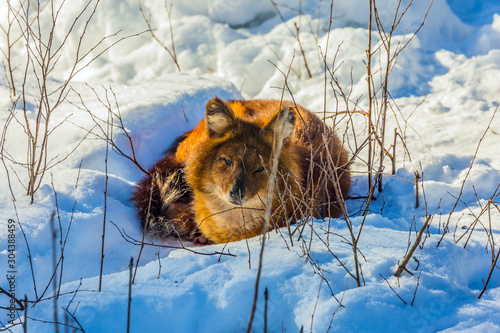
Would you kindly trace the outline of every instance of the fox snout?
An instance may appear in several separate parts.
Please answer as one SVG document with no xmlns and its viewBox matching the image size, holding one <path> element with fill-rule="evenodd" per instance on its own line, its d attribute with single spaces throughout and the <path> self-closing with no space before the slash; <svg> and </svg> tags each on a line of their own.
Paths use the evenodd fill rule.
<svg viewBox="0 0 500 333">
<path fill-rule="evenodd" d="M 244 200 L 246 193 L 245 187 L 243 183 L 244 182 L 238 181 L 233 185 L 229 191 L 229 195 L 230 203 L 234 204 L 235 205 L 239 205 L 243 204 L 246 200 Z"/>
</svg>

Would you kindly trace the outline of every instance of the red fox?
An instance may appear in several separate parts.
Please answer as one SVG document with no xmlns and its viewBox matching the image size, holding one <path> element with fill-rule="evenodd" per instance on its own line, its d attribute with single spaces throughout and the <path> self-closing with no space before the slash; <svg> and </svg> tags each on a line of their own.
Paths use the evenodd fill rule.
<svg viewBox="0 0 500 333">
<path fill-rule="evenodd" d="M 142 179 L 132 197 L 146 231 L 153 237 L 163 239 L 172 236 L 217 243 L 240 240 L 258 235 L 263 231 L 268 196 L 272 194 L 270 228 L 285 226 L 307 216 L 318 217 L 338 217 L 341 213 L 340 199 L 347 198 L 351 184 L 348 155 L 337 136 L 313 113 L 293 103 L 276 100 L 236 100 L 225 102 L 217 97 L 206 104 L 206 117 L 194 129 L 178 138 L 163 158 L 154 165 L 149 175 Z M 268 193 L 277 144 L 281 145 L 273 194 Z"/>
</svg>

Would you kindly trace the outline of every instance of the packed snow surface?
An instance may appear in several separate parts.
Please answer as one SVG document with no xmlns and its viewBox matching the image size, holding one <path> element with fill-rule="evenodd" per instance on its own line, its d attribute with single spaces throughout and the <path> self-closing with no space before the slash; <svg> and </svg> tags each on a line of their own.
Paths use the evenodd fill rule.
<svg viewBox="0 0 500 333">
<path fill-rule="evenodd" d="M 185 243 L 186 249 L 133 245 L 124 238 L 141 240 L 142 231 L 129 196 L 144 173 L 102 139 L 107 129 L 101 120 L 108 116 L 108 107 L 120 116 L 132 141 L 137 162 L 149 169 L 178 136 L 194 127 L 204 116 L 205 104 L 216 95 L 222 99 L 279 98 L 292 99 L 323 117 L 325 111 L 367 110 L 366 53 L 368 38 L 368 1 L 333 1 L 331 24 L 329 1 L 289 1 L 285 5 L 264 0 L 212 1 L 188 0 L 169 2 L 170 19 L 163 1 L 142 1 L 142 11 L 150 20 L 155 34 L 171 50 L 172 33 L 180 71 L 166 50 L 149 33 L 136 0 L 100 2 L 88 27 L 84 24 L 90 8 L 73 27 L 74 19 L 88 2 L 79 0 L 65 3 L 59 13 L 54 46 L 64 44 L 47 82 L 54 92 L 67 80 L 83 30 L 82 50 L 88 50 L 106 36 L 111 36 L 90 53 L 92 58 L 119 39 L 128 35 L 74 77 L 67 99 L 53 113 L 47 161 L 61 161 L 47 171 L 31 205 L 25 189 L 29 175 L 21 164 L 26 162 L 28 144 L 21 104 L 14 110 L 8 75 L 0 77 L 0 122 L 4 160 L 0 168 L 0 287 L 30 301 L 45 298 L 28 309 L 28 332 L 53 332 L 54 309 L 52 229 L 56 232 L 56 257 L 60 259 L 62 243 L 64 259 L 56 274 L 61 288 L 57 301 L 58 321 L 88 332 L 126 331 L 131 256 L 134 262 L 130 324 L 131 332 L 239 332 L 247 329 L 253 302 L 262 237 L 221 245 L 195 246 Z M 353 164 L 353 188 L 349 202 L 350 225 L 343 219 L 307 220 L 302 227 L 269 232 L 264 251 L 257 304 L 252 331 L 263 332 L 266 319 L 268 332 L 330 331 L 415 332 L 500 332 L 500 262 L 491 274 L 486 292 L 478 299 L 500 247 L 500 214 L 498 197 L 500 180 L 500 115 L 495 113 L 500 100 L 500 3 L 496 0 L 435 0 L 427 15 L 429 1 L 414 1 L 393 34 L 393 49 L 409 40 L 427 14 L 424 26 L 401 53 L 388 81 L 393 107 L 387 120 L 387 140 L 392 142 L 394 127 L 405 137 L 407 155 L 399 142 L 395 176 L 390 175 L 390 163 L 387 159 L 382 189 L 364 216 L 367 191 L 366 150 Z M 366 138 L 366 118 L 355 112 L 351 121 L 342 116 L 334 126 L 350 152 Z M 434 215 L 422 241 L 400 279 L 393 276 L 428 215 Z M 22 333 L 23 311 L 15 312 L 14 325 L 9 324 L 9 297 L 0 295 L 0 327 Z M 36 116 L 39 87 L 34 79 L 25 81 L 26 116 L 32 124 Z M 16 87 L 23 85 L 25 46 L 20 41 L 11 47 Z M 378 14 L 386 30 L 390 29 L 398 1 L 377 1 Z M 349 226 L 357 234 L 362 228 L 358 244 L 362 274 L 358 288 Z M 128 138 L 115 127 L 114 140 L 127 156 L 131 154 Z M 104 212 L 106 219 L 102 290 L 98 292 Z M 415 208 L 415 170 L 420 173 L 420 206 Z M 0 3 L 1 27 L 8 27 L 7 2 Z M 373 59 L 373 68 L 384 68 L 386 60 L 377 54 Z M 380 42 L 375 25 L 372 30 L 374 48 Z M 8 247 L 11 234 L 15 234 L 15 252 Z M 6 51 L 7 37 L 1 33 L 0 47 Z M 339 88 L 350 98 L 346 104 L 339 95 Z M 47 8 L 40 16 L 45 22 L 50 18 Z M 400 14 L 409 2 L 404 0 L 399 8 Z M 283 90 L 286 73 L 289 91 Z M 8 278 L 15 275 L 14 290 Z M 163 245 L 181 247 L 177 241 Z M 383 70 L 373 73 L 378 81 Z M 329 66 L 325 75 L 324 55 Z"/>
</svg>

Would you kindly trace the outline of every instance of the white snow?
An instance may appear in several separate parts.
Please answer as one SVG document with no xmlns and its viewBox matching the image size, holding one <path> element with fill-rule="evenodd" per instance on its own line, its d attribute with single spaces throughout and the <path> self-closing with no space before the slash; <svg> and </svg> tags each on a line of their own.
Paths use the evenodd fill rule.
<svg viewBox="0 0 500 333">
<path fill-rule="evenodd" d="M 400 56 L 389 80 L 389 89 L 400 110 L 388 118 L 389 140 L 395 127 L 403 129 L 411 159 L 399 152 L 396 176 L 384 176 L 384 185 L 365 220 L 357 212 L 364 207 L 361 200 L 348 200 L 355 233 L 365 221 L 358 246 L 362 255 L 363 284 L 360 288 L 339 261 L 352 272 L 354 264 L 349 230 L 344 219 L 314 220 L 305 227 L 301 239 L 284 229 L 271 232 L 266 244 L 253 332 L 262 332 L 264 325 L 264 289 L 268 288 L 268 332 L 328 331 L 415 332 L 500 332 L 500 269 L 494 270 L 484 295 L 478 299 L 491 267 L 493 241 L 496 254 L 500 249 L 500 210 L 493 208 L 482 215 L 469 240 L 467 231 L 500 185 L 500 114 L 488 125 L 500 100 L 500 5 L 497 0 L 480 1 L 435 0 L 423 27 Z M 281 98 L 284 74 L 292 63 L 288 84 L 296 102 L 322 115 L 326 99 L 326 111 L 345 111 L 346 105 L 338 102 L 330 88 L 325 95 L 325 77 L 321 54 L 327 52 L 329 64 L 335 59 L 335 77 L 344 91 L 351 93 L 350 109 L 366 109 L 366 50 L 369 33 L 367 1 L 334 1 L 332 29 L 328 36 L 329 1 L 291 1 L 278 6 L 284 23 L 270 1 L 213 1 L 185 0 L 172 2 L 172 24 L 180 74 L 167 52 L 146 33 L 121 41 L 75 77 L 71 85 L 95 116 L 106 118 L 107 112 L 92 90 L 104 101 L 107 92 L 113 108 L 117 100 L 124 124 L 133 141 L 138 161 L 149 169 L 177 137 L 195 126 L 203 118 L 205 103 L 215 96 L 225 99 L 258 98 Z M 25 193 L 27 174 L 24 167 L 6 160 L 7 169 L 0 163 L 0 286 L 7 291 L 8 219 L 20 221 L 30 247 L 38 297 L 42 294 L 53 273 L 50 215 L 58 208 L 61 230 L 56 216 L 57 241 L 66 239 L 58 320 L 63 322 L 66 306 L 86 332 L 110 332 L 126 330 L 130 258 L 137 259 L 141 247 L 126 242 L 110 221 L 138 241 L 142 233 L 129 195 L 144 174 L 131 162 L 110 149 L 104 268 L 102 292 L 98 290 L 104 204 L 106 143 L 92 134 L 81 142 L 89 130 L 100 134 L 87 111 L 79 110 L 80 98 L 72 91 L 50 120 L 54 125 L 64 122 L 51 133 L 48 159 L 71 155 L 48 171 L 32 205 Z M 235 243 L 188 248 L 202 253 L 145 246 L 132 290 L 131 332 L 246 332 L 252 306 L 261 240 L 257 237 Z M 136 0 L 100 2 L 83 44 L 86 51 L 103 37 L 121 30 L 117 38 L 104 41 L 107 46 L 119 37 L 139 33 L 146 29 Z M 19 227 L 16 223 L 16 297 L 36 299 L 27 246 Z M 77 22 L 50 77 L 49 85 L 55 89 L 67 78 L 84 21 Z M 28 331 L 53 332 L 53 298 L 28 308 Z M 5 149 L 18 163 L 26 162 L 27 137 L 19 123 L 13 119 L 6 133 Z M 419 26 L 430 2 L 415 1 L 395 33 L 394 42 L 407 40 Z M 155 34 L 170 47 L 170 27 L 163 1 L 148 0 L 141 4 L 150 11 Z M 405 273 L 398 279 L 392 276 L 427 216 L 436 213 L 423 243 L 407 266 L 414 276 Z M 61 26 L 55 33 L 58 46 L 86 1 L 80 0 L 65 3 L 59 17 Z M 366 167 L 359 159 L 353 167 L 353 196 L 365 196 L 367 187 Z M 0 76 L 0 128 L 4 128 L 11 106 L 7 76 Z M 13 46 L 16 82 L 21 86 L 25 48 L 19 43 Z M 35 118 L 37 85 L 32 79 L 26 83 L 28 117 Z M 415 208 L 414 171 L 423 171 L 424 195 L 420 193 L 421 207 Z M 389 23 L 397 1 L 377 1 L 381 18 Z M 293 35 L 295 24 L 301 27 L 300 37 L 312 78 L 308 76 L 297 39 Z M 0 322 L 13 332 L 22 332 L 22 326 L 8 326 L 8 311 L 0 309 Z M 127 138 L 114 132 L 118 145 L 130 154 Z M 366 124 L 362 115 L 352 117 L 360 133 Z M 0 294 L 0 306 L 8 308 L 9 298 Z M 345 121 L 335 124 L 340 134 L 347 126 Z M 440 241 L 447 220 L 451 231 Z M 6 38 L 0 33 L 0 47 L 5 50 Z M 0 3 L 0 13 L 7 13 L 6 2 Z M 8 18 L 1 14 L 0 23 L 4 28 Z M 44 297 L 54 294 L 50 285 Z M 71 317 L 68 324 L 79 327 Z M 24 321 L 22 311 L 15 316 Z M 19 110 L 19 122 L 25 121 Z"/>
</svg>

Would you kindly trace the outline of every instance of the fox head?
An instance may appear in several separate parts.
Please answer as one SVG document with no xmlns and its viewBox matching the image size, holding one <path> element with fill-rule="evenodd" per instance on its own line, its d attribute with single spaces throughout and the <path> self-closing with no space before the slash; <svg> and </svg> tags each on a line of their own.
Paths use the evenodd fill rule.
<svg viewBox="0 0 500 333">
<path fill-rule="evenodd" d="M 278 165 L 278 172 L 299 173 L 299 159 L 293 145 L 290 144 L 290 138 L 293 134 L 296 118 L 296 112 L 291 108 L 287 107 L 270 114 L 269 120 L 259 123 L 246 121 L 236 116 L 230 105 L 217 98 L 209 101 L 206 107 L 205 128 L 207 139 L 200 145 L 187 165 L 187 177 L 196 195 L 203 195 L 208 196 L 210 201 L 219 201 L 221 209 L 239 206 L 256 208 L 263 207 L 266 200 L 268 184 L 273 164 L 273 158 L 277 144 L 282 142 L 282 147 Z"/>
</svg>

